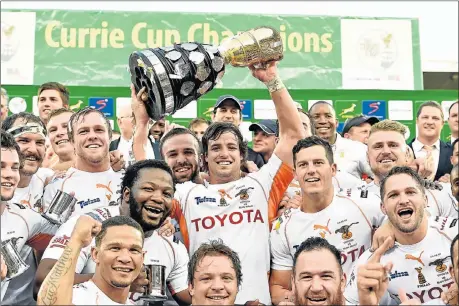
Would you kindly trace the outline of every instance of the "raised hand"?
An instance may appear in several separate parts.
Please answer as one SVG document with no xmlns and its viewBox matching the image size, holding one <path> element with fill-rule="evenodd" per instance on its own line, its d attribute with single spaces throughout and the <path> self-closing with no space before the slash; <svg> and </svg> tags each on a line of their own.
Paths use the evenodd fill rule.
<svg viewBox="0 0 459 306">
<path fill-rule="evenodd" d="M 357 277 L 357 283 L 359 299 L 359 305 L 379 305 L 380 300 L 387 290 L 389 282 L 387 275 L 391 270 L 393 265 L 390 261 L 385 266 L 380 263 L 381 258 L 393 243 L 391 237 L 387 237 L 383 244 L 375 250 L 373 254 L 369 259 L 367 263 L 358 268 Z"/>
<path fill-rule="evenodd" d="M 150 119 L 146 110 L 145 104 L 144 103 L 146 96 L 146 88 L 144 87 L 136 94 L 134 85 L 132 83 L 131 86 L 131 107 L 137 124 L 147 125 Z"/>
<path fill-rule="evenodd" d="M 113 171 L 117 172 L 124 168 L 125 164 L 124 158 L 122 153 L 118 150 L 115 150 L 110 152 L 110 163 L 113 170 Z"/>
<path fill-rule="evenodd" d="M 101 223 L 89 216 L 83 215 L 78 218 L 76 225 L 73 230 L 71 237 L 81 243 L 82 247 L 85 247 L 89 245 L 94 237 L 100 232 L 101 228 Z"/>
<path fill-rule="evenodd" d="M 130 287 L 130 292 L 144 293 L 145 291 L 145 287 L 150 284 L 149 283 L 146 272 L 144 266 L 138 276 L 133 282 Z"/>
<path fill-rule="evenodd" d="M 278 76 L 277 63 L 276 61 L 272 61 L 267 63 L 266 63 L 264 68 L 258 68 L 258 69 L 253 66 L 249 66 L 249 70 L 250 69 L 253 76 L 259 80 L 264 83 L 268 82 L 274 79 Z"/>
</svg>

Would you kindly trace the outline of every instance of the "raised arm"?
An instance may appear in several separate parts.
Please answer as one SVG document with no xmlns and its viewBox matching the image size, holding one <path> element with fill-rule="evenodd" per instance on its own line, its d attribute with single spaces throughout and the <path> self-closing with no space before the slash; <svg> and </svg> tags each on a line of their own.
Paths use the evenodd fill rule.
<svg viewBox="0 0 459 306">
<path fill-rule="evenodd" d="M 148 153 L 149 146 L 150 146 L 148 137 L 149 131 L 148 125 L 149 119 L 145 106 L 141 99 L 142 94 L 145 92 L 145 88 L 143 88 L 136 94 L 134 86 L 131 83 L 131 105 L 135 120 L 135 129 L 133 137 L 132 150 L 135 160 L 138 161 L 144 160 L 149 158 Z"/>
<path fill-rule="evenodd" d="M 298 141 L 306 136 L 298 111 L 291 96 L 279 77 L 277 67 L 277 62 L 269 62 L 266 69 L 255 69 L 254 67 L 250 67 L 253 76 L 260 80 L 267 86 L 275 106 L 277 116 L 279 123 L 279 141 L 274 152 L 282 161 L 292 167 L 293 167 L 293 163 L 292 148 Z"/>
<path fill-rule="evenodd" d="M 101 223 L 88 216 L 81 216 L 78 220 L 70 239 L 57 263 L 54 266 L 51 271 L 46 277 L 38 293 L 37 305 L 72 305 L 73 294 L 74 273 L 78 257 L 82 248 L 87 246 L 91 243 L 92 239 L 101 229 Z"/>
</svg>

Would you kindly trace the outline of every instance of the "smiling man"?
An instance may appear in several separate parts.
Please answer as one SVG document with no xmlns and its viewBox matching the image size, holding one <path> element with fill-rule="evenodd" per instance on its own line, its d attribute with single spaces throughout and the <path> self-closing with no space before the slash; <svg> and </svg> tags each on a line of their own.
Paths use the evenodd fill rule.
<svg viewBox="0 0 459 306">
<path fill-rule="evenodd" d="M 74 112 L 65 108 L 62 108 L 51 111 L 49 115 L 47 126 L 48 137 L 53 151 L 57 158 L 57 160 L 49 166 L 54 170 L 65 171 L 74 166 L 75 160 L 75 155 L 74 148 L 68 137 L 67 129 L 71 117 Z"/>
<path fill-rule="evenodd" d="M 145 160 L 133 164 L 127 168 L 121 187 L 122 193 L 122 206 L 113 206 L 98 208 L 90 211 L 85 214 L 101 222 L 115 216 L 122 215 L 128 215 L 140 224 L 145 234 L 144 250 L 146 254 L 144 260 L 144 264 L 155 264 L 165 266 L 166 281 L 170 296 L 170 300 L 186 304 L 191 302 L 187 287 L 187 272 L 188 254 L 184 245 L 172 236 L 164 237 L 159 235 L 159 229 L 170 215 L 174 185 L 170 168 L 163 161 L 153 160 Z M 70 238 L 79 217 L 77 216 L 71 218 L 61 226 L 46 250 L 40 263 L 36 277 L 36 293 L 40 288 L 42 282 L 57 262 Z M 92 243 L 82 249 L 76 263 L 74 284 L 85 282 L 90 279 L 95 271 L 96 263 L 91 256 L 91 249 L 95 244 L 95 240 Z M 131 299 L 138 302 L 139 296 L 133 292 L 142 292 L 145 279 L 144 272 L 134 283 L 131 289 Z"/>
<path fill-rule="evenodd" d="M 74 207 L 73 215 L 78 215 L 98 207 L 113 205 L 117 205 L 119 187 L 121 182 L 122 173 L 113 171 L 110 164 L 109 145 L 111 137 L 111 127 L 107 118 L 99 111 L 93 108 L 87 107 L 73 114 L 70 119 L 67 129 L 69 139 L 75 151 L 75 166 L 68 169 L 65 173 L 54 178 L 46 187 L 43 198 L 43 208 L 47 209 L 51 203 L 56 193 L 60 190 L 69 194 L 73 192 L 77 202 Z"/>
<path fill-rule="evenodd" d="M 129 289 L 131 285 L 141 272 L 144 255 L 143 249 L 144 239 L 144 234 L 140 225 L 131 218 L 126 216 L 119 216 L 111 218 L 101 223 L 88 216 L 80 216 L 73 231 L 70 239 L 57 263 L 46 278 L 38 294 L 37 305 L 131 305 L 129 298 Z M 75 271 L 76 263 L 82 249 L 90 244 L 95 235 L 95 247 L 91 249 L 91 256 L 96 264 L 95 273 L 91 280 L 74 286 L 74 274 L 68 271 Z"/>
<path fill-rule="evenodd" d="M 46 126 L 48 119 L 48 117 L 52 110 L 63 108 L 68 108 L 69 102 L 69 92 L 67 88 L 63 85 L 59 83 L 55 82 L 49 82 L 41 85 L 38 91 L 38 105 L 39 117 Z"/>
<path fill-rule="evenodd" d="M 408 167 L 394 167 L 382 181 L 380 191 L 383 211 L 387 216 L 395 231 L 395 247 L 383 254 L 378 262 L 385 267 L 390 261 L 393 266 L 390 274 L 387 292 L 372 299 L 375 305 L 385 305 L 400 304 L 399 289 L 404 289 L 409 298 L 417 298 L 424 303 L 439 297 L 441 293 L 449 288 L 454 283 L 447 268 L 450 263 L 449 250 L 451 242 L 458 232 L 458 218 L 433 217 L 429 218 L 424 212 L 427 200 L 422 180 L 416 172 Z M 356 281 L 359 277 L 359 271 L 364 268 L 373 253 L 368 249 L 358 260 L 349 279 L 345 294 L 347 302 L 352 305 L 357 305 L 359 301 L 359 290 Z M 360 299 L 362 302 L 362 288 L 360 288 Z M 374 304 L 366 300 L 365 305 Z M 366 266 L 367 271 L 372 267 Z M 367 291 L 373 290 L 368 286 Z"/>
<path fill-rule="evenodd" d="M 448 124 L 450 128 L 451 132 L 451 145 L 455 140 L 459 138 L 459 122 L 458 118 L 459 106 L 459 101 L 456 101 L 449 107 L 448 112 L 449 110 Z"/>
<path fill-rule="evenodd" d="M 272 156 L 278 140 L 277 133 L 278 135 L 278 128 L 275 120 L 265 119 L 267 120 L 261 120 L 260 122 L 249 125 L 249 131 L 253 131 L 253 150 L 257 153 L 261 154 L 266 164 Z"/>
<path fill-rule="evenodd" d="M 192 298 L 192 305 L 234 305 L 237 294 L 242 282 L 243 274 L 242 276 L 241 262 L 237 253 L 232 250 L 221 241 L 215 240 L 211 240 L 210 242 L 202 244 L 191 257 L 188 267 L 188 275 L 189 291 Z"/>
</svg>

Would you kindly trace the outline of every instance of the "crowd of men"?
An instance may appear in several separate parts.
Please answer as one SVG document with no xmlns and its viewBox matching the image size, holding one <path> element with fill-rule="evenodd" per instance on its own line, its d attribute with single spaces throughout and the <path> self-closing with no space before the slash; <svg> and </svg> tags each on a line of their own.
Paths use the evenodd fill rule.
<svg viewBox="0 0 459 306">
<path fill-rule="evenodd" d="M 185 127 L 163 120 L 153 122 L 148 116 L 141 98 L 144 88 L 137 93 L 131 85 L 131 104 L 117 107 L 118 135 L 112 131 L 109 120 L 98 110 L 88 107 L 75 112 L 69 109 L 69 90 L 57 82 L 44 83 L 38 90 L 38 116 L 24 112 L 7 116 L 8 95 L 2 89 L 1 132 L 1 303 L 7 305 L 231 305 L 236 304 L 263 305 L 452 305 L 457 304 L 459 273 L 458 206 L 459 194 L 458 101 L 447 110 L 451 139 L 447 144 L 439 139 L 445 120 L 442 106 L 432 101 L 422 104 L 416 116 L 417 136 L 406 143 L 406 126 L 398 122 L 360 115 L 347 121 L 341 134 L 337 132 L 338 121 L 333 106 L 320 100 L 306 110 L 293 100 L 278 74 L 276 62 L 262 69 L 248 68 L 253 77 L 265 84 L 275 105 L 277 120 L 263 120 L 248 127 L 253 134 L 253 147 L 249 148 L 239 128 L 242 120 L 241 105 L 237 97 L 226 95 L 217 100 L 209 121 L 198 117 Z M 150 266 L 162 266 L 167 296 L 162 302 L 148 300 L 153 294 Z M 75 199 L 65 220 L 50 218 L 50 211 L 63 196 Z M 12 253 L 22 259 L 14 264 L 10 259 Z M 27 268 L 18 272 L 18 265 Z"/>
</svg>

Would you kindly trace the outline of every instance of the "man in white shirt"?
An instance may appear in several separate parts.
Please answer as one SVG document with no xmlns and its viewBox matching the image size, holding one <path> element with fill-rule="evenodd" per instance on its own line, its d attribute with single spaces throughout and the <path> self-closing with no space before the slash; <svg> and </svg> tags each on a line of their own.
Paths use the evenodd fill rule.
<svg viewBox="0 0 459 306">
<path fill-rule="evenodd" d="M 451 133 L 451 138 L 450 143 L 452 144 L 455 140 L 459 138 L 459 129 L 458 114 L 459 108 L 458 101 L 455 101 L 449 108 L 448 113 L 449 111 L 448 123 Z"/>
<path fill-rule="evenodd" d="M 144 252 L 146 251 L 144 263 L 166 266 L 165 272 L 167 285 L 172 297 L 181 303 L 190 303 L 191 299 L 187 289 L 187 271 L 188 255 L 185 246 L 173 236 L 165 237 L 159 234 L 159 227 L 164 224 L 170 213 L 174 188 L 171 170 L 163 161 L 153 160 L 144 160 L 131 165 L 126 171 L 121 188 L 122 192 L 122 204 L 118 206 L 101 207 L 90 211 L 85 214 L 101 222 L 112 217 L 120 215 L 129 215 L 140 224 L 145 234 Z M 45 252 L 36 275 L 36 292 L 40 287 L 42 282 L 58 260 L 70 238 L 79 216 L 74 216 L 61 226 Z M 94 241 L 88 246 L 83 248 L 77 261 L 74 280 L 75 284 L 81 283 L 90 279 L 95 270 L 96 264 L 90 254 Z M 136 288 L 131 288 L 131 292 L 136 292 L 144 278 L 135 281 Z M 131 300 L 139 301 L 139 295 L 131 294 Z"/>
<path fill-rule="evenodd" d="M 90 210 L 100 207 L 113 205 L 117 205 L 122 175 L 122 173 L 113 171 L 110 164 L 109 143 L 111 136 L 111 126 L 106 117 L 99 111 L 93 108 L 87 107 L 72 115 L 68 127 L 68 136 L 71 143 L 74 147 L 76 156 L 75 161 L 75 166 L 68 169 L 64 174 L 57 176 L 46 186 L 43 198 L 43 207 L 45 211 L 48 208 L 58 190 L 60 190 L 68 194 L 73 193 L 77 200 L 72 215 L 78 215 Z"/>
<path fill-rule="evenodd" d="M 1 131 L 1 177 L 0 181 L 1 185 L 0 203 L 1 227 L 1 242 L 11 241 L 21 257 L 30 267 L 20 275 L 8 282 L 2 282 L 1 291 L 1 299 L 3 304 L 34 304 L 31 290 L 36 267 L 35 265 L 32 249 L 43 252 L 56 231 L 57 227 L 51 224 L 39 214 L 30 208 L 23 205 L 11 202 L 16 188 L 20 179 L 19 169 L 21 164 L 19 147 L 12 136 L 8 132 Z M 30 255 L 33 260 L 28 260 Z M 24 251 L 26 247 L 28 250 Z"/>
<path fill-rule="evenodd" d="M 110 151 L 118 150 L 122 155 L 124 159 L 126 168 L 130 163 L 130 155 L 129 153 L 132 148 L 132 139 L 134 126 L 134 118 L 131 107 L 131 103 L 126 103 L 122 104 L 117 104 L 117 120 L 118 126 L 120 130 L 120 137 L 110 143 Z"/>
<path fill-rule="evenodd" d="M 52 150 L 55 156 L 51 162 L 49 167 L 55 171 L 67 171 L 69 168 L 74 166 L 76 156 L 75 155 L 74 148 L 68 137 L 67 129 L 71 117 L 74 112 L 65 108 L 61 108 L 52 111 L 49 115 L 47 126 L 48 137 L 51 144 Z"/>
<path fill-rule="evenodd" d="M 242 283 L 242 273 L 241 262 L 237 253 L 227 246 L 220 240 L 211 240 L 207 243 L 201 244 L 191 257 L 188 267 L 188 276 L 189 290 L 192 297 L 192 305 L 234 305 L 237 293 Z M 252 305 L 258 305 L 256 300 Z"/>
<path fill-rule="evenodd" d="M 371 259 L 373 253 L 369 250 L 362 254 L 355 266 L 346 288 L 345 295 L 347 302 L 353 305 L 387 305 L 400 304 L 399 289 L 404 289 L 409 298 L 418 298 L 424 303 L 437 298 L 454 283 L 448 271 L 447 266 L 450 262 L 449 250 L 451 242 L 458 232 L 458 218 L 429 217 L 424 212 L 426 198 L 422 180 L 416 172 L 408 167 L 394 167 L 381 183 L 382 210 L 387 216 L 394 229 L 395 239 L 395 246 L 384 254 L 379 261 L 379 266 L 375 266 Z M 371 294 L 375 285 L 367 281 L 362 282 L 362 278 L 380 278 L 371 274 L 373 270 L 383 272 L 384 278 L 388 277 L 387 292 L 378 292 L 376 297 Z M 388 270 L 392 272 L 387 275 Z M 393 263 L 388 266 L 389 262 Z"/>
<path fill-rule="evenodd" d="M 38 294 L 37 305 L 129 305 L 129 288 L 141 271 L 145 254 L 143 250 L 144 234 L 140 225 L 131 218 L 126 216 L 118 216 L 110 218 L 101 223 L 88 216 L 80 216 L 61 257 L 46 278 Z M 74 273 L 63 273 L 75 270 L 78 258 L 82 249 L 90 244 L 95 235 L 95 246 L 91 250 L 91 255 L 96 263 L 95 275 L 88 281 L 74 286 Z"/>
<path fill-rule="evenodd" d="M 372 171 L 375 175 L 373 181 L 362 188 L 372 192 L 379 196 L 380 192 L 380 182 L 386 177 L 390 170 L 396 166 L 408 166 L 407 161 L 407 153 L 408 148 L 405 142 L 404 136 L 407 128 L 402 124 L 396 121 L 388 120 L 384 120 L 373 125 L 370 132 L 370 136 L 368 140 L 368 158 Z M 427 209 L 432 216 L 446 216 L 457 217 L 458 215 L 456 207 L 451 198 L 448 191 L 445 187 L 443 190 L 430 189 L 426 190 L 427 202 Z"/>
<path fill-rule="evenodd" d="M 316 135 L 299 141 L 293 149 L 295 175 L 301 187 L 302 193 L 302 202 L 300 208 L 284 212 L 274 223 L 270 238 L 272 260 L 271 264 L 270 287 L 272 302 L 277 305 L 292 296 L 291 281 L 294 253 L 303 240 L 312 236 L 319 236 L 326 239 L 341 251 L 341 258 L 342 270 L 345 277 L 350 273 L 354 263 L 363 252 L 371 246 L 371 240 L 373 229 L 378 227 L 382 224 L 384 216 L 379 207 L 380 200 L 373 194 L 359 189 L 341 191 L 333 186 L 332 179 L 336 172 L 336 165 L 333 160 L 333 154 L 330 144 Z"/>
<path fill-rule="evenodd" d="M 331 105 L 324 101 L 318 101 L 310 108 L 309 113 L 314 123 L 316 135 L 327 141 L 332 145 L 335 163 L 336 163 L 339 171 L 346 171 L 360 179 L 365 174 L 372 178 L 372 174 L 365 155 L 366 150 L 366 146 L 362 143 L 341 137 L 336 131 L 338 123 L 335 111 Z"/>
<path fill-rule="evenodd" d="M 270 304 L 268 280 L 269 266 L 269 222 L 275 218 L 281 198 L 293 178 L 292 172 L 291 149 L 304 134 L 297 110 L 287 90 L 278 76 L 276 63 L 271 63 L 264 70 L 251 68 L 252 74 L 267 86 L 275 105 L 280 127 L 280 140 L 270 161 L 258 171 L 241 178 L 241 165 L 245 160 L 247 148 L 239 129 L 231 123 L 218 122 L 209 126 L 203 138 L 204 161 L 209 170 L 209 183 L 200 185 L 190 182 L 177 185 L 175 197 L 178 202 L 173 209 L 173 216 L 178 220 L 184 240 L 191 255 L 201 243 L 210 239 L 220 238 L 240 256 L 245 281 L 237 296 L 236 303 L 242 304 L 258 299 L 265 304 Z M 142 90 L 138 93 L 133 110 L 136 118 L 148 119 L 145 108 L 140 101 Z M 233 235 L 236 231 L 240 235 Z M 134 90 L 132 95 L 136 97 Z"/>
<path fill-rule="evenodd" d="M 421 105 L 417 113 L 416 126 L 417 124 L 417 137 L 409 144 L 412 148 L 416 159 L 424 159 L 426 167 L 432 170 L 432 174 L 426 178 L 430 180 L 437 180 L 442 176 L 450 172 L 452 167 L 449 158 L 452 154 L 452 147 L 440 140 L 440 136 L 444 123 L 444 117 L 442 108 L 436 101 L 428 101 Z"/>
</svg>

